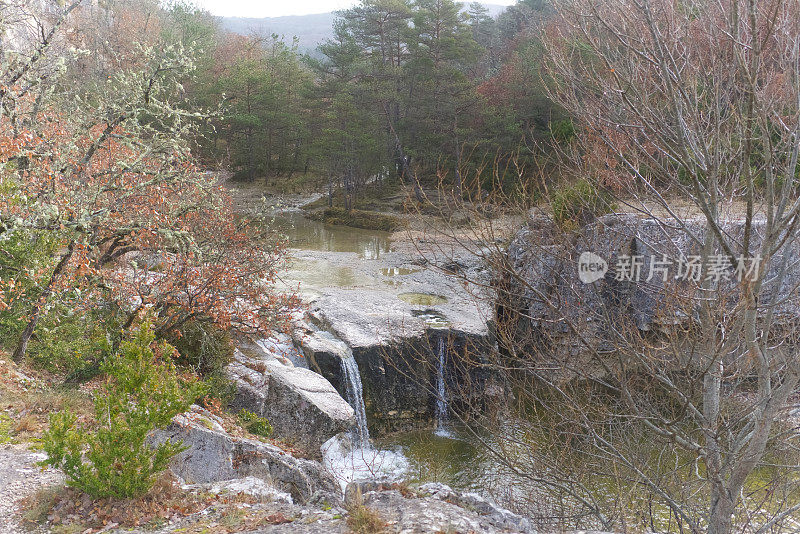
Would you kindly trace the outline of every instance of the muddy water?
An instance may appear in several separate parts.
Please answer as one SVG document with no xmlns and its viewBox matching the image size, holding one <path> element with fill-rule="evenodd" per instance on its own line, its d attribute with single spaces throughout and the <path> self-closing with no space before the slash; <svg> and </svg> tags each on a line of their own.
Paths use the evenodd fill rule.
<svg viewBox="0 0 800 534">
<path fill-rule="evenodd" d="M 398 295 L 399 299 L 410 304 L 421 306 L 432 306 L 447 303 L 447 298 L 443 296 L 434 294 L 415 292 L 405 292 Z"/>
<path fill-rule="evenodd" d="M 287 237 L 292 248 L 332 252 L 348 252 L 357 253 L 361 258 L 369 260 L 380 258 L 384 254 L 390 251 L 390 233 L 381 231 L 360 229 L 326 224 L 305 218 L 303 212 L 284 212 L 274 216 L 270 224 L 274 230 Z"/>
</svg>

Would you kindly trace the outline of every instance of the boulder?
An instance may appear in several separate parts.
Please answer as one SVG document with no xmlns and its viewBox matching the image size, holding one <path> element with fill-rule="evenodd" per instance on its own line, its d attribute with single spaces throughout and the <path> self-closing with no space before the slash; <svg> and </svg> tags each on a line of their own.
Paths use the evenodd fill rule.
<svg viewBox="0 0 800 534">
<path fill-rule="evenodd" d="M 467 492 L 463 493 L 455 491 L 447 485 L 440 483 L 428 483 L 420 486 L 419 491 L 422 495 L 428 495 L 436 499 L 454 504 L 483 516 L 488 523 L 494 527 L 505 530 L 524 532 L 536 532 L 529 520 L 497 505 L 484 497 L 475 493 Z"/>
<path fill-rule="evenodd" d="M 167 428 L 155 431 L 151 437 L 152 442 L 157 445 L 169 440 L 182 442 L 186 449 L 171 460 L 170 470 L 187 484 L 200 484 L 252 477 L 261 479 L 281 491 L 289 493 L 295 501 L 304 502 L 322 497 L 332 503 L 339 502 L 340 487 L 333 477 L 318 461 L 296 458 L 287 452 L 271 444 L 255 440 L 231 436 L 217 426 L 218 422 L 206 411 L 194 406 L 189 412 L 176 416 Z"/>
<path fill-rule="evenodd" d="M 276 345 L 265 342 L 255 343 L 241 342 L 234 354 L 234 361 L 226 367 L 227 374 L 235 383 L 237 392 L 230 406 L 237 410 L 245 409 L 269 420 L 275 436 L 304 450 L 309 456 L 320 457 L 320 446 L 333 436 L 350 428 L 355 424 L 353 409 L 324 377 L 308 369 L 294 366 L 291 361 L 282 354 L 269 350 Z"/>
<path fill-rule="evenodd" d="M 288 493 L 277 490 L 272 484 L 261 478 L 250 476 L 239 479 L 235 479 L 213 482 L 202 484 L 183 484 L 183 489 L 205 494 L 226 496 L 247 495 L 255 498 L 262 502 L 271 502 L 293 504 L 292 496 Z"/>
</svg>

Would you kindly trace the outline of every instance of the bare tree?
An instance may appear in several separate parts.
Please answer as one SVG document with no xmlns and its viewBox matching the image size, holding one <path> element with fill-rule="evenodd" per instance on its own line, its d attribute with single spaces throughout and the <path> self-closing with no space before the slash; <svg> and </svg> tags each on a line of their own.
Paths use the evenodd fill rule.
<svg viewBox="0 0 800 534">
<path fill-rule="evenodd" d="M 562 170 L 596 185 L 574 196 L 560 197 L 553 211 L 545 209 L 505 248 L 492 223 L 479 221 L 488 208 L 477 206 L 468 228 L 449 228 L 445 233 L 493 266 L 498 341 L 502 350 L 494 365 L 515 393 L 498 422 L 482 419 L 480 425 L 499 428 L 517 425 L 523 430 L 483 442 L 499 459 L 549 490 L 565 491 L 579 511 L 561 520 L 578 524 L 587 513 L 602 527 L 725 533 L 734 531 L 777 532 L 797 527 L 797 433 L 788 414 L 800 380 L 800 361 L 797 350 L 798 219 L 800 203 L 797 192 L 800 121 L 800 5 L 787 0 L 700 2 L 566 0 L 556 4 L 557 19 L 544 30 L 549 96 L 571 114 L 579 130 L 576 139 L 561 148 Z M 577 211 L 598 207 L 600 190 L 614 194 L 616 211 L 576 230 Z M 596 254 L 609 268 L 605 275 L 582 284 L 577 264 L 584 253 Z M 563 445 L 547 450 L 539 446 L 546 430 Z M 586 205 L 563 210 L 569 202 Z"/>
</svg>

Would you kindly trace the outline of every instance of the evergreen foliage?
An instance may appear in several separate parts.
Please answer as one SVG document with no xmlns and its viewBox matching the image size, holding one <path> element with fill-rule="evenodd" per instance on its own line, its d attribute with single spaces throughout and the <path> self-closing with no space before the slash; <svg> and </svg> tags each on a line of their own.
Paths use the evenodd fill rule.
<svg viewBox="0 0 800 534">
<path fill-rule="evenodd" d="M 167 426 L 174 416 L 185 411 L 204 389 L 200 383 L 179 378 L 171 361 L 174 349 L 164 342 L 155 343 L 151 326 L 146 325 L 132 334 L 132 338 L 122 343 L 120 351 L 103 363 L 102 370 L 109 377 L 94 399 L 95 425 L 78 424 L 76 416 L 67 410 L 51 414 L 50 425 L 43 438 L 43 448 L 48 456 L 44 463 L 62 470 L 67 477 L 68 484 L 98 498 L 106 497 L 125 498 L 139 496 L 147 492 L 155 482 L 157 475 L 166 469 L 171 458 L 182 450 L 180 443 L 167 442 L 154 446 L 148 442 L 148 436 L 155 429 Z"/>
</svg>

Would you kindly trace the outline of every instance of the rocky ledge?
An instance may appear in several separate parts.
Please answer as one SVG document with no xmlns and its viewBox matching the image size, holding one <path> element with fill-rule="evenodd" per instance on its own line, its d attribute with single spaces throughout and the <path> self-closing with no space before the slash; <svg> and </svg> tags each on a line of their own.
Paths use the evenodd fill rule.
<svg viewBox="0 0 800 534">
<path fill-rule="evenodd" d="M 677 223 L 625 214 L 602 216 L 573 235 L 557 230 L 551 220 L 533 219 L 515 235 L 507 250 L 511 270 L 496 274 L 495 282 L 506 296 L 497 303 L 496 315 L 499 327 L 516 338 L 517 345 L 540 357 L 540 371 L 583 366 L 582 372 L 606 373 L 603 366 L 588 367 L 594 354 L 610 354 L 616 350 L 610 333 L 628 329 L 648 335 L 652 340 L 675 331 L 676 327 L 687 328 L 694 319 L 695 312 L 687 298 L 699 291 L 694 285 L 676 277 L 678 260 L 699 254 L 699 242 L 707 229 L 705 220 L 696 218 Z M 776 320 L 796 324 L 800 299 L 795 289 L 800 283 L 799 246 L 795 240 L 784 253 L 774 256 L 769 264 L 758 267 L 767 270 L 762 298 L 766 303 L 778 296 L 775 310 Z M 601 268 L 593 281 L 582 283 L 578 270 L 580 257 L 588 253 Z M 732 266 L 720 284 L 720 298 L 728 299 L 732 308 L 739 293 Z M 723 225 L 722 230 L 733 242 L 743 242 L 743 226 L 741 222 L 731 221 Z M 625 258 L 637 257 L 641 259 L 638 275 L 628 270 L 618 277 L 619 262 Z M 755 222 L 750 253 L 757 254 L 764 223 Z M 658 270 L 666 265 L 668 269 L 666 278 Z"/>
<path fill-rule="evenodd" d="M 232 436 L 226 433 L 219 418 L 200 407 L 193 406 L 190 412 L 177 416 L 168 428 L 156 432 L 152 438 L 155 443 L 171 440 L 181 440 L 187 449 L 173 459 L 169 469 L 182 481 L 184 490 L 216 495 L 223 494 L 238 497 L 231 502 L 242 502 L 244 518 L 259 519 L 259 528 L 250 532 L 282 532 L 305 533 L 351 532 L 348 516 L 355 513 L 367 514 L 382 525 L 382 532 L 413 533 L 444 532 L 499 533 L 529 533 L 535 531 L 527 520 L 497 506 L 476 494 L 460 493 L 443 484 L 426 484 L 415 489 L 395 484 L 363 483 L 348 485 L 343 496 L 339 484 L 323 465 L 313 460 L 301 459 L 269 443 Z M 191 526 L 209 525 L 221 520 L 231 511 L 208 509 L 170 524 L 163 532 L 173 532 Z"/>
<path fill-rule="evenodd" d="M 269 420 L 275 436 L 300 448 L 310 457 L 320 458 L 320 445 L 335 435 L 352 427 L 355 423 L 353 410 L 337 391 L 323 376 L 308 369 L 294 365 L 295 361 L 303 360 L 287 336 L 276 334 L 273 338 L 256 342 L 240 340 L 239 347 L 234 354 L 234 361 L 226 367 L 227 376 L 233 380 L 237 391 L 231 407 L 236 410 L 245 409 Z"/>
<path fill-rule="evenodd" d="M 171 441 L 181 441 L 186 449 L 174 457 L 170 465 L 171 471 L 187 484 L 199 484 L 251 477 L 262 479 L 280 491 L 288 493 L 297 501 L 304 502 L 321 499 L 330 502 L 339 502 L 340 485 L 321 463 L 311 460 L 298 458 L 272 444 L 251 439 L 236 437 L 228 434 L 217 417 L 200 407 L 193 406 L 191 411 L 175 417 L 171 425 L 154 433 L 152 439 L 155 444 Z"/>
</svg>

